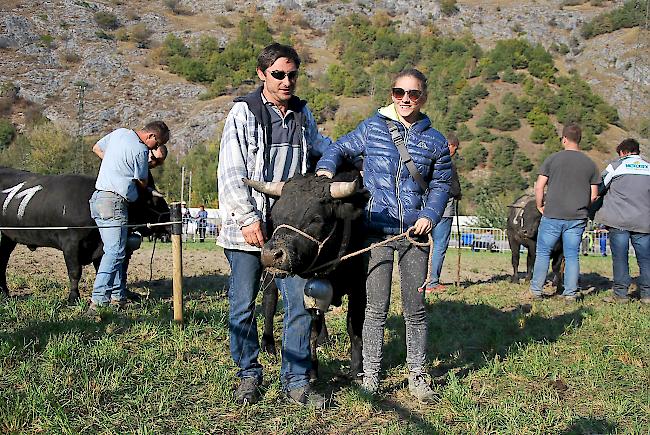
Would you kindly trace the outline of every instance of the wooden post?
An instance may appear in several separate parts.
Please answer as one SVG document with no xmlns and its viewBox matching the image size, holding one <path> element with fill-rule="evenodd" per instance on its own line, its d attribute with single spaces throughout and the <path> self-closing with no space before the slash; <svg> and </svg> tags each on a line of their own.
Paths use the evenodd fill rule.
<svg viewBox="0 0 650 435">
<path fill-rule="evenodd" d="M 173 262 L 173 301 L 174 319 L 178 324 L 183 324 L 183 301 L 182 280 L 183 276 L 182 265 L 182 224 L 181 203 L 177 202 L 170 205 L 171 217 L 171 221 L 176 223 L 172 224 L 171 231 Z"/>
</svg>

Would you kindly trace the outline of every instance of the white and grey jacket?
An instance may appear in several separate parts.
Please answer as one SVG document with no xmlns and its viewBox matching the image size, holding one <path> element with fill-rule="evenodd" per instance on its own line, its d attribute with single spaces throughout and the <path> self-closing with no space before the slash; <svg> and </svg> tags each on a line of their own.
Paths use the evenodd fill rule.
<svg viewBox="0 0 650 435">
<path fill-rule="evenodd" d="M 609 164 L 603 173 L 603 182 L 606 190 L 603 199 L 602 206 L 596 215 L 596 221 L 615 228 L 630 231 L 644 233 L 650 233 L 650 164 L 648 160 L 639 155 L 629 155 Z"/>
</svg>

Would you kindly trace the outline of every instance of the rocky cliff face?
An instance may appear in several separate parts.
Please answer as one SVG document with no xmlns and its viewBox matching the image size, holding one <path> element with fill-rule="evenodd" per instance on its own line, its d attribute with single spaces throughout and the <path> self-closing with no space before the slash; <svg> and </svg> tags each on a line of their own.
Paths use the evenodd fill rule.
<svg viewBox="0 0 650 435">
<path fill-rule="evenodd" d="M 218 122 L 224 118 L 230 107 L 229 96 L 202 102 L 199 98 L 206 88 L 168 73 L 150 59 L 150 50 L 144 45 L 106 39 L 94 16 L 98 11 L 113 13 L 124 30 L 142 25 L 148 33 L 149 47 L 161 42 L 170 31 L 189 42 L 207 33 L 227 42 L 229 32 L 215 24 L 215 16 L 226 15 L 235 21 L 237 12 L 253 8 L 269 17 L 282 5 L 287 11 L 300 11 L 313 28 L 327 31 L 338 15 L 358 12 L 369 14 L 382 9 L 401 21 L 404 29 L 433 24 L 445 33 L 471 32 L 482 46 L 490 47 L 496 39 L 523 36 L 548 47 L 556 41 L 572 48 L 560 61 L 568 68 L 576 68 L 611 103 L 616 106 L 623 117 L 650 115 L 650 86 L 648 37 L 634 39 L 639 30 L 626 30 L 584 41 L 577 37 L 578 26 L 596 14 L 613 7 L 622 1 L 606 2 L 603 8 L 584 7 L 560 8 L 561 1 L 535 2 L 459 1 L 459 12 L 451 17 L 442 16 L 438 2 L 425 0 L 324 2 L 289 0 L 267 0 L 256 2 L 200 0 L 177 2 L 182 15 L 173 14 L 162 1 L 6 0 L 0 4 L 0 82 L 12 82 L 20 87 L 20 96 L 44 106 L 44 115 L 76 132 L 79 121 L 79 90 L 85 90 L 82 130 L 85 135 L 102 134 L 118 126 L 138 126 L 151 119 L 165 119 L 173 130 L 173 145 L 180 152 L 215 136 Z M 323 37 L 305 42 L 315 47 L 324 47 Z"/>
</svg>

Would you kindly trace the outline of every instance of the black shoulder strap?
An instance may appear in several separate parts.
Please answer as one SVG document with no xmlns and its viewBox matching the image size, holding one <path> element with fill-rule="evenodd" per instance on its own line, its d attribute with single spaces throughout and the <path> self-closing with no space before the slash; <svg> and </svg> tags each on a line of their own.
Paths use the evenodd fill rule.
<svg viewBox="0 0 650 435">
<path fill-rule="evenodd" d="M 386 120 L 390 132 L 394 143 L 399 152 L 401 159 L 406 166 L 410 174 L 421 188 L 426 191 L 428 189 L 428 185 L 423 178 L 417 169 L 404 143 L 404 141 L 395 124 L 392 120 Z"/>
</svg>

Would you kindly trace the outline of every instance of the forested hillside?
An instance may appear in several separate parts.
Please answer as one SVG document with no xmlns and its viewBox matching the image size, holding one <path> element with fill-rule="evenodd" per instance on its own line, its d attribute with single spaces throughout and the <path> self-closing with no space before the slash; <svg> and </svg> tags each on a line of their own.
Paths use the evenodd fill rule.
<svg viewBox="0 0 650 435">
<path fill-rule="evenodd" d="M 255 62 L 259 49 L 274 40 L 296 46 L 305 64 L 301 71 L 298 95 L 307 100 L 326 133 L 335 138 L 349 131 L 378 107 L 387 103 L 391 77 L 405 67 L 416 66 L 429 77 L 429 98 L 424 111 L 442 133 L 456 132 L 462 141 L 457 162 L 465 191 L 464 212 L 485 215 L 487 225 L 503 225 L 506 204 L 532 184 L 536 166 L 548 155 L 560 148 L 558 135 L 561 124 L 578 121 L 584 129 L 582 146 L 601 167 L 611 157 L 614 145 L 628 134 L 618 109 L 605 102 L 580 75 L 577 68 L 567 68 L 562 56 L 575 48 L 563 43 L 541 44 L 530 42 L 521 28 L 518 37 L 496 40 L 487 48 L 482 48 L 470 32 L 445 32 L 432 21 L 405 28 L 394 10 L 377 10 L 370 14 L 360 13 L 340 14 L 327 30 L 314 28 L 303 14 L 284 8 L 267 17 L 254 8 L 222 15 L 211 24 L 224 30 L 220 33 L 202 32 L 188 39 L 185 32 L 157 32 L 158 42 L 139 27 L 124 26 L 119 16 L 96 8 L 92 18 L 99 29 L 95 37 L 138 49 L 148 69 L 155 72 L 167 82 L 191 83 L 204 90 L 181 102 L 217 108 L 221 120 L 234 96 L 256 87 Z M 24 99 L 13 82 L 4 82 L 0 103 L 0 164 L 42 172 L 95 172 L 98 162 L 89 149 L 99 135 L 66 129 L 38 115 L 44 107 Z M 215 179 L 221 121 L 209 139 L 195 144 L 183 154 L 177 154 L 155 173 L 157 184 L 170 199 L 179 199 L 181 165 L 193 172 L 192 203 L 218 206 Z M 577 29 L 585 39 L 642 24 L 646 11 L 638 2 L 627 1 L 586 21 Z M 173 18 L 181 21 L 193 14 L 179 2 L 164 2 Z M 461 3 L 445 1 L 441 12 L 449 21 L 462 12 Z M 650 121 L 636 124 L 641 137 L 650 136 Z M 562 7 L 583 7 L 585 2 L 563 2 Z M 40 42 L 44 46 L 56 43 L 45 36 Z M 119 126 L 119 119 L 106 121 L 111 128 Z M 309 44 L 314 40 L 324 41 L 322 45 Z M 65 61 L 75 63 L 72 55 Z"/>
</svg>

